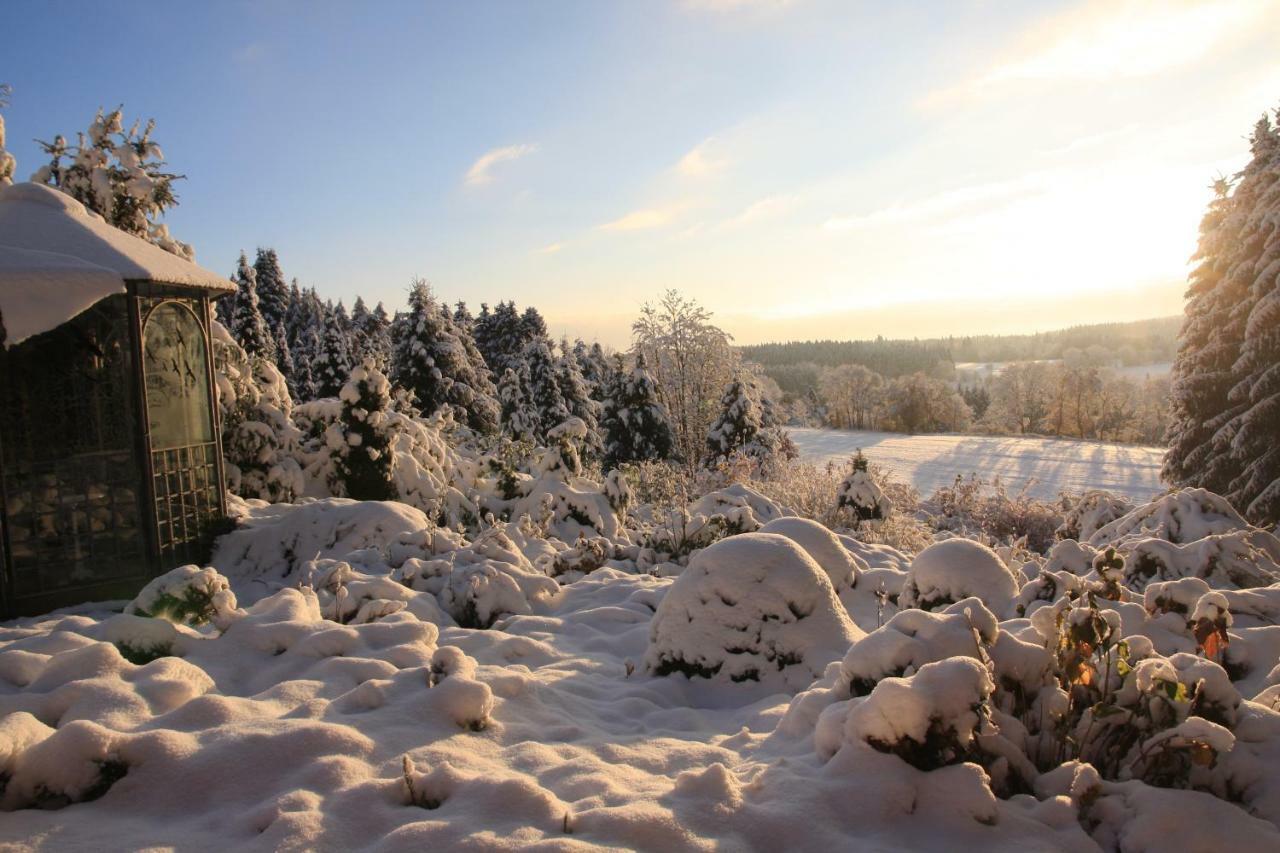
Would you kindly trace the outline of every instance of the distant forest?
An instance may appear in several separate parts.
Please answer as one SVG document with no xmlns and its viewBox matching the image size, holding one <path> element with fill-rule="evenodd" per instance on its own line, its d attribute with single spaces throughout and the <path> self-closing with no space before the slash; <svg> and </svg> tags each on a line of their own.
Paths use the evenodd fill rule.
<svg viewBox="0 0 1280 853">
<path fill-rule="evenodd" d="M 1017 335 L 987 335 L 923 339 L 825 340 L 762 344 L 740 347 L 744 359 L 761 364 L 766 374 L 773 378 L 784 392 L 800 393 L 815 386 L 817 375 L 823 368 L 849 364 L 860 364 L 889 379 L 919 371 L 940 378 L 951 378 L 955 363 L 1031 361 L 1062 358 L 1065 350 L 1099 348 L 1109 351 L 1113 360 L 1127 366 L 1172 362 L 1182 319 L 1181 315 L 1129 322 L 1082 325 L 1054 331 Z"/>
</svg>

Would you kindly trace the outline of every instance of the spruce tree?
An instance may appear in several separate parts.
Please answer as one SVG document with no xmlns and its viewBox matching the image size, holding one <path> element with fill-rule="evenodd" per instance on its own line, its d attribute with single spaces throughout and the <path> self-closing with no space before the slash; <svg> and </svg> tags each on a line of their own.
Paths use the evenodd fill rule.
<svg viewBox="0 0 1280 853">
<path fill-rule="evenodd" d="M 610 369 L 608 378 L 602 384 L 607 390 L 603 408 L 602 427 L 604 434 L 604 462 L 606 469 L 616 468 L 621 463 L 665 460 L 674 456 L 675 440 L 668 413 L 659 401 L 656 384 L 641 353 L 630 371 L 624 371 L 620 357 L 615 368 Z"/>
<path fill-rule="evenodd" d="M 604 448 L 599 431 L 600 405 L 591 397 L 591 388 L 583 377 L 573 352 L 566 341 L 562 341 L 561 354 L 557 361 L 556 370 L 556 381 L 566 408 L 570 416 L 577 417 L 583 421 L 586 431 L 583 441 L 583 454 L 588 460 L 599 458 Z"/>
<path fill-rule="evenodd" d="M 418 279 L 410 290 L 407 312 L 397 320 L 394 336 L 393 375 L 397 384 L 413 392 L 423 412 L 429 414 L 446 407 L 451 409 L 456 420 L 481 433 L 496 433 L 499 423 L 499 409 L 490 375 L 470 334 L 455 325 L 449 312 L 438 303 L 425 282 Z"/>
<path fill-rule="evenodd" d="M 338 395 L 350 376 L 352 369 L 352 361 L 347 335 L 337 318 L 335 310 L 329 313 L 329 319 L 325 322 L 320 336 L 321 342 L 319 353 L 312 367 L 314 390 L 316 398 L 334 397 Z"/>
<path fill-rule="evenodd" d="M 230 331 L 242 347 L 252 356 L 259 356 L 274 362 L 276 356 L 274 338 L 268 329 L 260 311 L 256 285 L 256 273 L 247 260 L 245 253 L 241 252 L 237 269 L 231 278 L 237 287 L 236 293 L 230 298 L 233 302 L 230 319 Z"/>
<path fill-rule="evenodd" d="M 392 407 L 390 385 L 385 376 L 367 363 L 353 369 L 348 380 L 339 391 L 342 405 L 339 422 L 344 433 L 343 451 L 336 463 L 336 471 L 348 497 L 358 500 L 395 500 L 398 496 L 392 475 L 391 462 L 390 433 L 384 426 Z"/>
<path fill-rule="evenodd" d="M 1200 239 L 1187 293 L 1186 314 L 1174 366 L 1168 449 L 1162 476 L 1177 486 L 1199 486 L 1229 497 L 1255 523 L 1275 522 L 1280 505 L 1280 457 L 1274 453 L 1277 400 L 1276 379 L 1267 373 L 1280 373 L 1275 360 L 1276 312 L 1272 298 L 1279 266 L 1275 241 L 1278 190 L 1277 129 L 1266 116 L 1256 125 L 1251 144 L 1253 158 L 1233 182 L 1221 178 L 1215 185 L 1216 195 L 1201 223 Z"/>
<path fill-rule="evenodd" d="M 527 370 L 527 381 L 526 396 L 537 417 L 538 428 L 536 437 L 539 443 L 545 443 L 548 433 L 571 416 L 560 389 L 557 374 L 556 360 L 552 355 L 545 339 L 537 339 L 529 343 L 524 354 L 524 360 Z"/>
<path fill-rule="evenodd" d="M 760 462 L 768 462 L 779 456 L 793 458 L 796 450 L 778 422 L 772 401 L 768 400 L 758 385 L 749 375 L 740 372 L 727 386 L 721 400 L 721 413 L 708 432 L 704 465 L 713 466 L 739 453 Z"/>
<path fill-rule="evenodd" d="M 274 339 L 278 329 L 285 329 L 291 294 L 283 276 L 276 251 L 270 248 L 258 248 L 254 265 L 257 290 L 262 315 Z"/>
<path fill-rule="evenodd" d="M 1244 222 L 1241 236 L 1245 249 L 1234 273 L 1251 279 L 1247 300 L 1236 310 L 1244 319 L 1244 333 L 1239 356 L 1233 368 L 1237 381 L 1229 395 L 1230 401 L 1244 408 L 1227 429 L 1232 435 L 1231 452 L 1239 461 L 1241 470 L 1231 484 L 1228 498 L 1253 522 L 1264 526 L 1280 520 L 1280 397 L 1280 127 L 1265 118 L 1256 126 L 1252 149 L 1256 167 L 1251 174 L 1257 185 L 1249 215 Z"/>
<path fill-rule="evenodd" d="M 523 389 L 527 381 L 508 368 L 497 385 L 497 391 L 501 409 L 502 428 L 504 433 L 518 440 L 535 440 L 539 430 L 537 414 L 525 396 Z"/>
</svg>

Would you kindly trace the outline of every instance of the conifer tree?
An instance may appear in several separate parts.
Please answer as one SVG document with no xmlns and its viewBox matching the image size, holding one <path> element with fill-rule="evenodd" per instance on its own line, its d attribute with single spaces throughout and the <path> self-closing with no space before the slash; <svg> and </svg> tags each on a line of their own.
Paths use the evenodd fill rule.
<svg viewBox="0 0 1280 853">
<path fill-rule="evenodd" d="M 347 336 L 336 316 L 336 310 L 333 310 L 320 335 L 321 345 L 312 368 L 314 388 L 314 393 L 317 398 L 336 397 L 351 376 L 352 362 Z"/>
<path fill-rule="evenodd" d="M 588 460 L 599 458 L 604 447 L 599 433 L 600 404 L 592 399 L 590 387 L 582 375 L 573 352 L 566 341 L 562 341 L 561 352 L 556 365 L 556 382 L 569 415 L 582 420 L 586 431 L 583 441 L 583 454 Z"/>
<path fill-rule="evenodd" d="M 538 433 L 538 423 L 537 414 L 525 396 L 523 388 L 527 382 L 509 368 L 504 373 L 497 388 L 501 409 L 502 431 L 513 438 L 533 441 Z"/>
<path fill-rule="evenodd" d="M 1174 365 L 1169 444 L 1162 476 L 1172 484 L 1199 486 L 1227 496 L 1255 523 L 1265 524 L 1280 519 L 1280 453 L 1276 453 L 1275 438 L 1280 412 L 1280 363 L 1277 359 L 1280 314 L 1275 301 L 1276 278 L 1280 273 L 1280 247 L 1276 235 L 1280 214 L 1280 130 L 1265 116 L 1255 127 L 1251 143 L 1252 161 L 1231 181 L 1220 179 L 1215 185 L 1216 195 L 1201 223 L 1200 239 L 1187 293 L 1186 314 Z"/>
<path fill-rule="evenodd" d="M 115 227 L 153 243 L 161 248 L 187 260 L 194 260 L 194 251 L 190 245 L 174 239 L 159 218 L 178 203 L 172 184 L 185 176 L 167 172 L 160 147 L 151 137 L 156 123 L 151 119 L 141 131 L 136 120 L 126 131 L 121 106 L 107 113 L 100 109 L 86 132 L 78 135 L 77 145 L 69 145 L 65 137 L 58 134 L 52 142 L 37 142 L 51 161 L 31 175 L 32 182 L 49 185 L 74 198 Z"/>
<path fill-rule="evenodd" d="M 287 335 L 286 322 L 291 294 L 284 278 L 276 251 L 270 248 L 258 248 L 254 265 L 257 290 L 262 315 L 273 337 L 277 337 L 276 330 L 285 330 Z"/>
<path fill-rule="evenodd" d="M 246 255 L 242 252 L 239 257 L 238 268 L 231 278 L 237 287 L 236 293 L 230 297 L 232 304 L 229 329 L 242 347 L 252 356 L 259 356 L 274 362 L 276 356 L 274 339 L 267 327 L 260 312 L 256 286 L 256 272 L 248 263 Z"/>
<path fill-rule="evenodd" d="M 490 375 L 470 334 L 455 325 L 451 314 L 437 302 L 424 280 L 416 280 L 411 288 L 407 312 L 397 320 L 394 336 L 393 373 L 396 383 L 413 392 L 423 412 L 430 414 L 444 407 L 452 408 L 455 419 L 482 433 L 496 433 L 499 423 L 499 409 Z"/>
<path fill-rule="evenodd" d="M 366 363 L 353 369 L 348 380 L 340 390 L 341 412 L 339 423 L 343 432 L 342 453 L 336 461 L 336 472 L 345 489 L 346 496 L 358 500 L 395 500 L 398 496 L 392 474 L 391 433 L 384 427 L 392 406 L 390 384 L 386 377 L 370 364 Z"/>
<path fill-rule="evenodd" d="M 672 457 L 675 450 L 675 440 L 669 416 L 659 400 L 655 381 L 647 369 L 644 356 L 640 353 L 630 371 L 624 371 L 620 357 L 605 383 L 607 394 L 603 408 L 602 427 L 604 434 L 604 462 L 606 469 L 616 468 L 620 463 L 664 460 Z"/>
<path fill-rule="evenodd" d="M 728 385 L 721 399 L 721 413 L 709 430 L 704 465 L 713 466 L 737 454 L 741 454 L 761 462 L 768 462 L 780 454 L 789 457 L 794 455 L 794 447 L 777 422 L 771 402 L 765 398 L 757 384 L 747 374 L 739 373 Z"/>
<path fill-rule="evenodd" d="M 524 354 L 524 360 L 527 367 L 527 381 L 526 396 L 537 417 L 537 440 L 544 444 L 548 433 L 571 416 L 560 389 L 557 374 L 556 362 L 544 338 L 529 342 Z"/>
</svg>

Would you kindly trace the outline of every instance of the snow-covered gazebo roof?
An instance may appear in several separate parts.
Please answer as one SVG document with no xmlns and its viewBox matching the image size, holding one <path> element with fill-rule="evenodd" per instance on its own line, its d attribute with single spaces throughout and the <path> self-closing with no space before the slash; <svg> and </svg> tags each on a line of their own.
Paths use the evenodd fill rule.
<svg viewBox="0 0 1280 853">
<path fill-rule="evenodd" d="M 151 281 L 209 291 L 230 292 L 236 288 L 229 280 L 110 225 L 69 196 L 44 185 L 26 183 L 0 188 L 0 312 L 6 331 L 7 347 L 60 325 L 107 296 L 125 291 L 125 281 Z"/>
</svg>

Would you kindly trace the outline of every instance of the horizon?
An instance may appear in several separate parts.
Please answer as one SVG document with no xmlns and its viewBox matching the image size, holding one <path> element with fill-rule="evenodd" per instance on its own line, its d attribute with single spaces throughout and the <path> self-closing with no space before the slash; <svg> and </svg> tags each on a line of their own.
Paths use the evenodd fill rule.
<svg viewBox="0 0 1280 853">
<path fill-rule="evenodd" d="M 553 332 L 625 348 L 639 306 L 672 287 L 701 302 L 740 345 L 802 339 L 898 339 L 1043 332 L 1105 320 L 1140 320 L 1181 313 L 1187 265 L 1215 175 L 1237 172 L 1249 155 L 1240 132 L 1271 107 L 1280 76 L 1270 54 L 1280 23 L 1263 2 L 1034 4 L 993 14 L 985 2 L 873 11 L 818 0 L 453 6 L 389 4 L 372 17 L 345 6 L 281 2 L 182 6 L 155 16 L 121 12 L 105 20 L 74 14 L 78 4 L 16 3 L 9 13 L 13 47 L 0 79 L 15 87 L 5 117 L 21 180 L 44 162 L 33 140 L 84 130 L 97 108 L 124 103 L 126 120 L 154 118 L 171 169 L 188 176 L 166 221 L 206 267 L 229 274 L 240 250 L 275 247 L 286 273 L 330 299 L 401 306 L 412 276 L 424 275 L 444 300 L 538 306 Z M 100 63 L 89 86 L 81 70 L 102 39 L 112 36 L 148 49 L 148 75 L 128 63 Z M 181 17 L 193 38 L 183 43 L 160 38 Z"/>
</svg>

